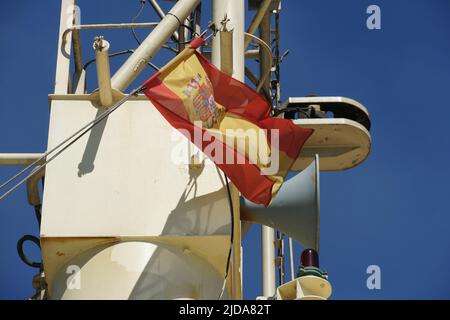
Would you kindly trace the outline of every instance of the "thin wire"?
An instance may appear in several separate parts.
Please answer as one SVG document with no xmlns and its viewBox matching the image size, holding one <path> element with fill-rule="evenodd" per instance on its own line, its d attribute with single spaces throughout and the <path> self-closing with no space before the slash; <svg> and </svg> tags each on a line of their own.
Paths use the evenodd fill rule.
<svg viewBox="0 0 450 320">
<path fill-rule="evenodd" d="M 110 57 L 114 57 L 126 54 L 134 53 L 134 49 L 128 49 L 126 50 L 125 50 L 109 54 L 108 56 Z M 84 70 L 86 70 L 92 63 L 96 61 L 95 57 L 94 59 L 89 60 L 83 67 Z M 158 71 L 161 69 L 158 67 L 151 62 L 147 62 L 147 65 L 153 68 L 154 70 Z"/>
<path fill-rule="evenodd" d="M 169 15 L 173 16 L 178 22 L 179 26 L 183 26 L 184 27 L 190 31 L 191 31 L 193 35 L 198 35 L 198 34 L 192 27 L 185 24 L 181 22 L 179 18 L 175 15 L 170 12 L 169 11 L 166 15 L 166 16 Z"/>
<path fill-rule="evenodd" d="M 200 34 L 196 33 L 198 32 L 193 31 L 193 35 L 195 35 L 190 39 L 182 42 L 178 41 L 175 43 L 182 44 L 188 44 L 194 40 L 195 38 L 199 37 L 203 37 L 206 33 L 209 30 L 207 29 Z M 214 32 L 209 35 L 209 36 L 205 38 L 205 42 L 212 36 L 216 34 Z M 173 41 L 169 41 L 168 43 L 174 43 Z M 181 26 L 185 26 L 184 24 Z M 187 29 L 191 29 L 193 28 L 189 28 Z"/>
<path fill-rule="evenodd" d="M 289 246 L 290 264 L 290 268 L 291 280 L 293 280 L 295 279 L 294 272 L 294 266 L 293 249 L 293 242 L 291 237 L 289 237 Z"/>
<path fill-rule="evenodd" d="M 136 19 L 140 16 L 143 10 L 145 4 L 145 0 L 141 0 L 141 6 L 137 13 L 132 19 L 132 23 L 134 23 Z M 134 38 L 139 45 L 141 44 L 141 42 L 138 38 L 136 33 L 134 27 L 131 27 L 132 34 Z"/>
<path fill-rule="evenodd" d="M 7 191 L 0 196 L 0 201 L 15 190 L 21 185 L 34 175 L 39 172 L 49 163 L 55 158 L 83 136 L 114 111 L 130 98 L 131 96 L 136 94 L 140 92 L 145 89 L 143 87 L 139 87 L 126 96 L 121 99 L 114 105 L 106 110 L 93 120 L 88 123 L 69 137 L 60 143 L 55 147 L 46 153 L 41 157 L 3 184 L 1 185 L 3 186 L 7 184 L 14 179 L 20 175 L 28 169 L 35 164 L 39 162 L 60 147 L 73 138 L 76 138 L 70 142 L 60 150 L 54 155 L 38 167 L 12 187 Z"/>
<path fill-rule="evenodd" d="M 160 18 L 162 20 L 166 15 L 156 2 L 157 1 L 149 0 L 148 2 L 149 4 L 157 14 Z M 174 32 L 171 37 L 174 40 L 168 43 L 177 43 L 179 38 L 179 36 L 176 36 L 177 32 Z M 176 17 L 179 23 L 180 23 L 179 19 Z"/>
<path fill-rule="evenodd" d="M 0 185 L 0 189 L 7 185 L 40 162 L 50 154 L 74 137 L 90 125 L 96 121 L 96 119 L 94 119 L 76 132 L 71 136 L 65 140 L 49 151 L 48 151 L 29 165 L 24 168 L 16 174 Z M 213 29 L 214 24 L 212 22 L 208 24 L 208 28 L 203 31 L 199 36 L 201 37 L 205 35 L 209 28 L 214 30 L 210 35 L 205 38 L 205 42 L 211 37 L 216 35 L 217 31 Z M 133 90 L 129 95 L 130 96 L 139 92 L 140 88 Z M 110 110 L 107 110 L 103 113 L 106 113 Z M 119 104 L 123 99 L 118 102 Z M 98 117 L 100 117 L 104 114 L 102 114 Z M 3 195 L 0 200 L 4 197 Z"/>
<path fill-rule="evenodd" d="M 191 31 L 193 35 L 198 35 L 193 28 L 181 22 L 178 18 L 178 17 L 170 13 L 165 14 L 167 15 L 171 15 L 177 19 L 179 23 L 179 25 L 184 27 L 190 31 Z M 138 19 L 141 14 L 145 4 L 145 1 L 141 0 L 141 6 L 137 13 L 132 19 L 132 23 L 134 23 L 136 19 Z M 135 31 L 134 27 L 130 27 L 134 38 L 140 46 L 141 42 L 138 37 Z M 166 43 L 174 43 L 185 44 L 190 43 L 192 39 L 187 41 L 182 42 L 176 41 L 169 41 Z M 173 51 L 177 54 L 179 52 L 169 46 L 162 46 Z M 150 1 L 149 4 L 151 4 Z"/>
<path fill-rule="evenodd" d="M 107 56 L 111 57 L 114 57 L 126 54 L 129 54 L 134 52 L 134 50 L 130 49 L 126 49 L 128 50 L 119 51 L 119 52 L 111 53 Z M 92 63 L 96 61 L 96 59 L 95 58 L 90 60 L 84 64 L 83 69 L 86 70 Z"/>
<path fill-rule="evenodd" d="M 219 295 L 218 299 L 219 301 L 222 297 L 225 291 L 227 279 L 229 274 L 229 270 L 231 258 L 232 250 L 233 252 L 234 232 L 234 210 L 232 201 L 232 197 L 228 180 L 228 178 L 225 173 L 224 174 L 228 196 L 230 210 L 231 220 L 230 242 L 230 246 L 227 259 L 226 267 L 226 271 L 223 284 L 220 295 Z"/>
<path fill-rule="evenodd" d="M 141 6 L 137 13 L 132 19 L 132 23 L 135 23 L 135 20 L 138 19 L 141 14 L 145 4 L 145 0 L 141 0 Z M 131 27 L 132 34 L 135 40 L 140 46 L 141 42 L 138 37 L 135 31 L 134 27 Z M 179 51 L 173 48 L 168 45 L 163 45 L 162 47 L 171 51 L 177 54 L 178 52 Z M 150 62 L 147 64 L 156 70 L 160 70 L 155 65 Z"/>
</svg>

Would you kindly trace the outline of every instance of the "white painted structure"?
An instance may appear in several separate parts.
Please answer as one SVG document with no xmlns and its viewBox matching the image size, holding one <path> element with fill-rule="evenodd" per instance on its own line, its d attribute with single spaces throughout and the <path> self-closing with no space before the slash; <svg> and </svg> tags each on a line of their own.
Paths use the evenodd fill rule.
<svg viewBox="0 0 450 320">
<path fill-rule="evenodd" d="M 131 99 L 106 120 L 96 127 L 47 166 L 42 217 L 41 238 L 44 266 L 51 299 L 175 299 L 179 298 L 216 299 L 221 292 L 230 242 L 230 207 L 223 174 L 207 159 L 200 165 L 190 165 L 192 154 L 181 152 L 189 146 L 188 140 L 169 125 L 145 97 L 139 96 Z M 65 56 L 59 53 L 55 94 L 50 96 L 50 121 L 48 145 L 50 149 L 102 111 L 93 102 L 95 95 L 68 94 L 69 65 Z M 239 268 L 233 268 L 223 298 L 241 298 Z M 65 24 L 73 1 L 63 0 L 61 22 Z M 113 77 L 113 88 L 126 87 L 118 84 L 120 76 Z M 233 264 L 240 266 L 240 253 L 233 257 Z M 74 271 L 79 269 L 80 282 L 78 287 Z M 239 230 L 235 235 L 235 242 L 240 245 Z M 66 52 L 70 52 L 70 41 L 66 41 Z M 187 1 L 194 5 L 199 1 Z"/>
<path fill-rule="evenodd" d="M 45 275 L 49 299 L 217 299 L 223 288 L 232 227 L 234 231 L 233 248 L 223 299 L 242 299 L 241 250 L 241 223 L 238 191 L 231 185 L 231 199 L 234 213 L 233 220 L 224 174 L 208 159 L 200 160 L 202 153 L 167 122 L 143 94 L 132 97 L 104 121 L 47 165 L 40 175 L 29 179 L 29 201 L 35 208 L 41 205 L 36 181 L 45 174 L 40 236 Z M 109 70 L 108 43 L 104 40 L 104 48 L 96 47 L 99 90 L 89 94 L 85 93 L 85 72 L 82 68 L 79 30 L 94 29 L 101 25 L 75 25 L 76 0 L 62 0 L 54 95 L 49 95 L 50 119 L 47 151 L 51 149 L 100 114 L 116 101 L 124 97 L 123 93 L 167 40 L 176 33 L 177 28 L 198 5 L 201 0 L 178 0 L 166 15 L 159 9 L 162 20 L 111 79 Z M 316 154 L 320 154 L 321 170 L 334 171 L 352 168 L 366 159 L 372 146 L 368 127 L 346 118 L 324 118 L 320 119 L 296 119 L 296 125 L 316 129 L 305 145 L 292 170 L 303 171 Z M 213 21 L 219 29 L 223 22 L 231 33 L 232 50 L 226 66 L 222 66 L 220 32 L 212 40 L 211 61 L 217 66 L 231 71 L 233 78 L 244 81 L 245 69 L 245 50 L 251 35 L 245 43 L 245 0 L 211 0 Z M 296 279 L 276 288 L 274 254 L 274 229 L 263 226 L 262 245 L 263 296 L 284 299 L 327 299 L 331 294 L 331 286 L 326 279 L 308 276 Z M 251 0 L 252 5 L 260 5 L 247 31 L 252 35 L 260 25 L 260 43 L 270 42 L 270 20 L 267 14 L 278 0 Z M 340 97 L 302 97 L 289 99 L 288 103 L 337 103 L 351 105 L 368 115 L 367 110 L 354 100 Z M 0 165 L 27 165 L 39 159 L 43 154 L 16 154 L 0 153 Z M 262 88 L 267 91 L 271 59 L 262 49 L 267 44 L 254 51 L 262 63 L 260 74 Z M 142 24 L 109 24 L 104 27 L 154 26 L 155 22 Z M 75 60 L 75 74 L 73 78 L 70 72 L 70 55 Z M 290 218 L 296 223 L 305 222 Z"/>
<path fill-rule="evenodd" d="M 204 282 L 198 280 L 196 289 L 192 289 L 192 298 L 214 298 L 200 293 L 203 286 L 217 286 L 220 290 L 223 280 L 229 244 L 230 222 L 230 210 L 223 176 L 208 159 L 201 167 L 189 166 L 188 152 L 184 152 L 185 157 L 176 154 L 189 146 L 186 138 L 168 124 L 146 98 L 128 102 L 88 135 L 72 146 L 46 167 L 46 184 L 44 194 L 41 233 L 42 248 L 47 279 L 51 295 L 55 286 L 60 293 L 70 275 L 65 273 L 68 265 L 80 265 L 82 277 L 96 278 L 88 272 L 97 272 L 99 267 L 104 273 L 122 260 L 120 250 L 114 251 L 115 246 L 121 247 L 122 241 L 133 241 L 127 248 L 137 254 L 124 257 L 128 265 L 133 265 L 131 258 L 137 258 L 136 264 L 141 266 L 142 260 L 136 252 L 148 253 L 149 243 L 160 243 L 170 251 L 182 253 L 181 258 L 189 257 L 186 263 L 209 266 L 198 272 L 209 276 Z M 49 135 L 49 149 L 88 120 L 94 118 L 99 111 L 89 100 L 74 100 L 52 99 Z M 55 298 L 71 298 L 75 297 L 100 298 L 107 292 L 109 297 L 127 298 L 127 291 L 117 286 L 115 291 L 110 289 L 110 283 L 103 281 L 94 286 L 65 291 Z M 162 268 L 158 273 L 153 270 L 150 276 L 160 278 L 162 282 L 169 284 L 179 276 Z M 111 268 L 110 279 L 115 283 L 128 268 Z M 147 262 L 161 265 L 167 263 L 165 254 L 153 257 Z M 115 259 L 95 250 L 100 245 L 105 245 L 107 250 L 116 255 Z M 153 298 L 179 298 L 167 296 L 166 291 L 160 289 L 160 296 L 150 293 Z M 87 249 L 92 250 L 92 257 L 83 253 Z M 216 276 L 215 283 L 210 280 L 214 270 Z M 133 288 L 138 283 L 128 283 Z M 185 274 L 189 269 L 178 271 Z M 91 267 L 84 269 L 86 262 Z M 178 164 L 174 160 L 185 160 Z M 190 282 L 190 277 L 184 279 Z"/>
</svg>

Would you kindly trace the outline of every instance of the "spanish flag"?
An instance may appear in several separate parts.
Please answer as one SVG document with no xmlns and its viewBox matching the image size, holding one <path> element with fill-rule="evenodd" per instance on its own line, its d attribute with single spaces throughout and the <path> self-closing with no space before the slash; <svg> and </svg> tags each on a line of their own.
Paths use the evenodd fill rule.
<svg viewBox="0 0 450 320">
<path fill-rule="evenodd" d="M 205 153 L 228 177 L 245 198 L 255 203 L 268 206 L 280 188 L 287 173 L 298 156 L 303 145 L 312 133 L 312 129 L 301 128 L 293 124 L 292 120 L 270 117 L 270 104 L 250 87 L 222 72 L 195 50 L 204 43 L 204 38 L 195 38 L 188 47 L 144 83 L 144 93 L 169 123 L 183 133 Z M 200 131 L 201 139 L 195 138 Z"/>
</svg>

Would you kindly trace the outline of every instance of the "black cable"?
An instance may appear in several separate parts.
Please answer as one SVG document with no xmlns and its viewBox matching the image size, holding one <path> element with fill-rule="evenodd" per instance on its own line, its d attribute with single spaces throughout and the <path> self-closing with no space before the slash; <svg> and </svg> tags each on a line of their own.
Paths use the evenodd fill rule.
<svg viewBox="0 0 450 320">
<path fill-rule="evenodd" d="M 193 41 L 196 37 L 194 35 L 194 37 L 188 40 L 182 42 L 178 41 L 176 43 L 179 44 L 188 44 L 192 42 L 192 39 Z M 176 42 L 171 41 L 170 43 L 174 43 Z"/>
<path fill-rule="evenodd" d="M 296 112 L 301 113 L 307 118 L 310 118 L 308 111 L 310 111 L 310 108 L 300 107 L 288 107 L 281 109 L 277 109 L 273 111 L 274 116 L 277 116 L 282 113 L 292 112 Z"/>
<path fill-rule="evenodd" d="M 199 36 L 199 34 L 191 27 L 185 24 L 180 24 L 180 26 L 182 26 L 190 31 L 191 31 L 194 36 Z"/>
<path fill-rule="evenodd" d="M 190 31 L 192 32 L 193 36 L 191 39 L 181 42 L 179 41 L 169 41 L 166 43 L 173 44 L 188 44 L 197 37 L 201 35 L 196 32 L 190 27 L 184 24 L 179 25 L 182 26 L 186 28 Z"/>
<path fill-rule="evenodd" d="M 196 35 L 199 36 L 199 35 L 192 27 L 185 24 L 180 21 L 178 17 L 173 14 L 169 12 L 165 15 L 170 15 L 174 17 L 175 17 L 179 24 L 179 26 L 183 26 L 184 27 L 190 31 L 191 31 L 194 36 Z"/>
<path fill-rule="evenodd" d="M 218 298 L 220 300 L 222 297 L 226 286 L 226 282 L 228 277 L 232 251 L 233 247 L 234 237 L 234 211 L 231 192 L 228 180 L 228 177 L 224 174 L 225 178 L 228 197 L 230 210 L 231 220 L 230 241 L 230 246 L 227 259 L 225 276 L 224 279 L 224 284 L 221 292 Z"/>
<path fill-rule="evenodd" d="M 109 54 L 108 56 L 110 57 L 114 57 L 126 54 L 134 53 L 134 50 L 132 49 L 129 49 L 125 50 Z M 94 59 L 89 60 L 83 67 L 84 70 L 86 70 L 89 65 L 96 61 L 95 57 Z M 157 66 L 150 62 L 148 62 L 147 65 L 151 67 L 157 71 L 159 71 L 159 69 Z"/>
<path fill-rule="evenodd" d="M 199 37 L 203 36 L 208 29 L 212 30 L 212 36 L 214 36 L 217 34 L 218 30 L 215 29 L 215 26 L 211 21 L 208 25 L 207 29 L 201 34 L 199 34 L 193 30 L 193 29 L 183 24 L 182 26 L 184 26 L 190 30 L 193 34 L 193 37 L 189 40 L 182 42 L 178 42 L 176 43 L 183 44 L 188 44 L 197 37 Z M 209 38 L 211 35 L 208 37 Z"/>
<path fill-rule="evenodd" d="M 192 27 L 185 24 L 180 21 L 178 17 L 173 14 L 169 12 L 170 13 L 164 14 L 166 15 L 170 15 L 174 17 L 178 22 L 179 26 L 182 26 L 192 32 L 193 37 L 191 40 L 182 42 L 176 41 L 169 41 L 166 43 L 181 44 L 187 44 L 191 42 L 195 37 L 195 36 L 199 36 L 199 35 Z M 149 0 L 148 4 L 152 6 L 152 4 Z M 171 38 L 174 39 L 176 38 Z M 154 7 L 153 9 L 155 9 Z M 145 1 L 144 2 L 145 4 Z"/>
<path fill-rule="evenodd" d="M 36 268 L 42 269 L 42 262 L 37 262 L 33 261 L 27 257 L 26 256 L 23 250 L 23 245 L 26 241 L 30 241 L 36 244 L 39 248 L 40 250 L 40 243 L 38 238 L 32 235 L 25 235 L 19 239 L 17 243 L 17 251 L 20 258 L 24 263 L 31 267 Z"/>
<path fill-rule="evenodd" d="M 41 209 L 42 205 L 41 204 L 34 206 L 34 207 L 36 218 L 40 229 L 41 223 L 41 218 L 42 214 L 41 213 Z"/>
<path fill-rule="evenodd" d="M 138 11 L 136 15 L 130 20 L 133 24 L 137 18 L 138 19 L 142 12 L 145 2 L 145 0 L 141 0 L 141 6 Z M 191 29 L 191 27 L 181 23 L 179 19 L 174 15 L 170 13 L 166 13 L 173 16 L 178 20 L 180 26 L 182 26 L 186 28 L 191 31 L 194 35 L 198 35 L 192 27 Z M 136 42 L 137 42 L 139 46 L 141 43 L 135 31 L 134 27 L 131 27 L 132 34 Z M 176 53 L 178 53 L 178 51 L 171 47 L 167 45 L 165 45 L 162 47 L 168 49 Z M 180 43 L 180 42 L 176 41 L 169 41 L 166 43 L 173 43 L 186 44 L 191 42 L 191 40 Z M 151 4 L 150 1 L 149 4 Z"/>
</svg>

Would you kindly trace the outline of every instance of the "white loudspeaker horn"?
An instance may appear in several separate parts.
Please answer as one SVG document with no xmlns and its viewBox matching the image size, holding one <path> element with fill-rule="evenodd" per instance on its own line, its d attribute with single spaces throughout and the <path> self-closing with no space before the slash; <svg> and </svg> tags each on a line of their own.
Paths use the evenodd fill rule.
<svg viewBox="0 0 450 320">
<path fill-rule="evenodd" d="M 308 167 L 298 174 L 284 183 L 270 205 L 267 208 L 262 205 L 255 204 L 241 197 L 241 220 L 265 225 L 277 229 L 293 238 L 301 243 L 304 248 L 310 248 L 319 251 L 319 231 L 320 223 L 319 219 L 320 207 L 319 176 L 319 158 L 317 154 L 314 161 Z"/>
</svg>

